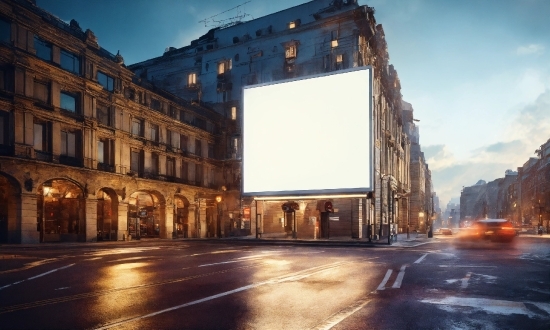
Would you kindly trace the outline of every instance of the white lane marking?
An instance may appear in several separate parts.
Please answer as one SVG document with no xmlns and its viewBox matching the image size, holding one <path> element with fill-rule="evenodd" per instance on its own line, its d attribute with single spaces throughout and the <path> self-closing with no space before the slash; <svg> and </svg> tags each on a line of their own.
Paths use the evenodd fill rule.
<svg viewBox="0 0 550 330">
<path fill-rule="evenodd" d="M 417 264 L 423 261 L 423 259 L 429 254 L 425 253 L 427 254 L 422 255 L 419 259 L 414 262 L 416 264 Z"/>
<path fill-rule="evenodd" d="M 102 257 L 93 257 L 95 258 L 84 259 L 84 261 L 92 261 L 102 259 Z"/>
<path fill-rule="evenodd" d="M 505 315 L 516 314 L 521 314 L 526 315 L 531 318 L 536 317 L 536 314 L 529 311 L 523 302 L 519 302 L 481 298 L 451 297 L 447 297 L 440 299 L 430 299 L 420 300 L 421 302 L 439 305 L 469 307 L 483 310 L 489 313 Z"/>
<path fill-rule="evenodd" d="M 71 288 L 69 287 L 63 287 L 55 289 L 56 291 L 59 290 L 63 290 Z"/>
<path fill-rule="evenodd" d="M 29 278 L 25 280 L 18 281 L 4 286 L 0 287 L 0 290 L 20 283 L 26 281 L 35 279 L 49 274 L 57 271 L 60 270 L 68 268 L 76 264 L 73 264 L 75 263 L 69 265 L 52 270 L 35 276 Z"/>
<path fill-rule="evenodd" d="M 472 273 L 470 272 L 468 272 L 465 277 L 461 280 L 461 288 L 463 289 L 467 288 L 469 279 L 470 279 Z"/>
<path fill-rule="evenodd" d="M 400 270 L 396 279 L 392 287 L 393 288 L 400 288 L 403 279 L 405 274 L 405 270 L 407 266 L 408 265 L 403 265 Z"/>
<path fill-rule="evenodd" d="M 264 285 L 284 282 L 290 279 L 295 279 L 298 275 L 302 274 L 301 278 L 307 277 L 318 273 L 327 270 L 340 266 L 349 262 L 336 262 L 331 264 L 314 267 L 293 273 L 281 276 L 257 283 L 248 285 L 232 290 L 224 292 L 186 303 L 144 315 L 102 326 L 95 329 L 96 330 L 102 330 L 107 329 L 150 317 L 189 306 L 190 306 L 222 297 L 236 293 L 252 289 Z"/>
<path fill-rule="evenodd" d="M 328 330 L 332 328 L 354 313 L 361 309 L 372 300 L 368 299 L 362 299 L 355 303 L 340 311 L 327 319 L 320 324 L 310 329 L 313 330 Z"/>
<path fill-rule="evenodd" d="M 392 273 L 392 270 L 390 269 L 388 269 L 385 276 L 380 284 L 377 289 L 378 290 L 384 290 L 385 288 L 385 286 Z"/>
</svg>

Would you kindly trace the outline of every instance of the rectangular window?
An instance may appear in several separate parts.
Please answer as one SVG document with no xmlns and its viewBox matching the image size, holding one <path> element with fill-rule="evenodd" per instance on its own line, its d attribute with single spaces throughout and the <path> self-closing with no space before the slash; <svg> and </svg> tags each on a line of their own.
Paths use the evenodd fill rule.
<svg viewBox="0 0 550 330">
<path fill-rule="evenodd" d="M 130 170 L 136 173 L 140 173 L 141 169 L 141 152 L 138 150 L 131 150 L 130 157 Z"/>
<path fill-rule="evenodd" d="M 0 42 L 4 42 L 7 43 L 11 42 L 11 23 L 5 20 L 0 18 Z"/>
<path fill-rule="evenodd" d="M 166 175 L 170 177 L 174 177 L 175 175 L 175 159 L 170 157 L 168 157 L 166 163 Z"/>
<path fill-rule="evenodd" d="M 232 107 L 231 110 L 231 118 L 232 120 L 236 120 L 237 118 L 237 109 L 236 107 Z"/>
<path fill-rule="evenodd" d="M 111 108 L 105 105 L 97 103 L 96 108 L 96 116 L 99 124 L 101 124 L 107 126 L 112 126 L 112 115 Z"/>
<path fill-rule="evenodd" d="M 72 94 L 65 92 L 61 92 L 60 95 L 60 108 L 74 113 L 77 113 L 77 107 L 76 96 Z"/>
<path fill-rule="evenodd" d="M 76 141 L 76 134 L 73 132 L 65 131 L 61 131 L 61 155 L 64 155 L 70 157 L 76 157 L 76 152 L 77 148 Z"/>
<path fill-rule="evenodd" d="M 98 142 L 98 162 L 107 165 L 111 165 L 111 167 L 114 163 L 114 141 L 109 139 L 100 139 Z"/>
<path fill-rule="evenodd" d="M 336 54 L 336 63 L 342 63 L 343 61 L 343 56 L 342 54 L 338 54 L 337 56 Z"/>
<path fill-rule="evenodd" d="M 213 158 L 211 159 L 215 158 L 214 151 L 214 145 L 210 143 L 208 145 L 208 158 Z"/>
<path fill-rule="evenodd" d="M 8 113 L 4 111 L 0 111 L 0 145 L 8 145 L 9 143 L 9 137 L 8 132 L 9 134 L 9 113 Z"/>
<path fill-rule="evenodd" d="M 80 74 L 80 61 L 79 57 L 72 53 L 64 50 L 61 50 L 60 59 L 61 59 L 60 64 L 61 68 L 77 74 Z"/>
<path fill-rule="evenodd" d="M 136 118 L 132 118 L 132 124 L 131 133 L 134 135 L 139 136 L 143 136 L 143 120 Z"/>
<path fill-rule="evenodd" d="M 290 30 L 291 29 L 294 29 L 296 27 L 296 23 L 293 21 L 291 22 L 290 22 L 288 26 Z"/>
<path fill-rule="evenodd" d="M 202 156 L 202 141 L 197 139 L 195 141 L 195 155 L 200 156 Z"/>
<path fill-rule="evenodd" d="M 171 131 L 167 129 L 166 134 L 166 142 L 165 140 L 166 145 L 171 146 L 173 146 L 172 139 L 172 133 Z"/>
<path fill-rule="evenodd" d="M 44 123 L 34 123 L 34 149 L 40 151 L 48 151 L 47 142 L 47 138 L 46 134 L 47 134 L 46 124 Z"/>
<path fill-rule="evenodd" d="M 48 42 L 43 40 L 37 36 L 35 36 L 34 41 L 34 49 L 35 47 L 37 57 L 47 61 L 51 61 L 52 59 L 52 45 Z"/>
<path fill-rule="evenodd" d="M 159 172 L 159 158 L 158 154 L 153 153 L 151 156 L 151 173 L 157 175 Z"/>
<path fill-rule="evenodd" d="M 161 109 L 161 102 L 159 100 L 155 99 L 152 98 L 151 101 L 151 109 L 158 111 L 162 110 Z"/>
<path fill-rule="evenodd" d="M 287 59 L 291 59 L 296 57 L 296 45 L 291 45 L 286 47 L 285 48 L 285 58 Z"/>
<path fill-rule="evenodd" d="M 3 66 L 5 67 L 0 67 L 0 90 L 8 91 L 9 92 L 13 92 L 14 88 L 14 73 L 13 68 L 12 68 L 8 66 Z"/>
<path fill-rule="evenodd" d="M 196 73 L 190 73 L 188 76 L 188 86 L 195 86 L 197 81 L 196 80 L 197 76 Z"/>
<path fill-rule="evenodd" d="M 182 161 L 180 172 L 180 175 L 183 180 L 187 181 L 188 179 L 188 163 L 184 161 Z"/>
<path fill-rule="evenodd" d="M 151 129 L 151 140 L 157 142 L 159 142 L 159 129 L 158 125 L 152 124 L 150 125 Z"/>
<path fill-rule="evenodd" d="M 34 83 L 34 98 L 44 103 L 49 104 L 50 102 L 50 84 L 45 82 L 35 80 Z"/>
<path fill-rule="evenodd" d="M 105 89 L 112 92 L 114 89 L 114 78 L 100 71 L 98 71 L 97 74 L 97 79 L 100 85 L 102 85 L 104 89 Z"/>
<path fill-rule="evenodd" d="M 203 183 L 203 166 L 200 164 L 196 164 L 195 167 L 195 181 L 197 185 L 202 185 Z"/>
<path fill-rule="evenodd" d="M 218 65 L 218 74 L 220 75 L 224 74 L 226 70 L 225 65 L 226 67 L 226 63 L 224 62 L 219 62 Z"/>
<path fill-rule="evenodd" d="M 188 137 L 185 135 L 181 134 L 180 137 L 180 147 L 182 151 L 187 151 L 188 149 Z"/>
</svg>

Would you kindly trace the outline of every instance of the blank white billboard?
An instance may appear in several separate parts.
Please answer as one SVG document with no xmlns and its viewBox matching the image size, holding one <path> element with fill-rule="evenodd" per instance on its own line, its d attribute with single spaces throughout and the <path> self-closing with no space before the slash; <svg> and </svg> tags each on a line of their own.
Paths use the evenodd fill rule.
<svg viewBox="0 0 550 330">
<path fill-rule="evenodd" d="M 372 77 L 371 67 L 363 67 L 354 69 L 327 74 L 246 87 L 243 90 L 243 191 L 244 196 L 278 196 L 291 195 L 346 194 L 365 193 L 372 190 L 372 136 L 371 132 L 372 110 Z"/>
</svg>

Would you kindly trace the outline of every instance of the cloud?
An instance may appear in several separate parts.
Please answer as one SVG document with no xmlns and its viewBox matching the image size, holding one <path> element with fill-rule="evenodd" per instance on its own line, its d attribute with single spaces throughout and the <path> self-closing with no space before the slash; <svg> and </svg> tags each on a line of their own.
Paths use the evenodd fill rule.
<svg viewBox="0 0 550 330">
<path fill-rule="evenodd" d="M 522 55 L 541 55 L 543 54 L 545 49 L 543 45 L 537 44 L 530 44 L 526 46 L 519 46 L 516 50 L 516 54 L 521 56 Z"/>
<path fill-rule="evenodd" d="M 515 170 L 521 166 L 531 157 L 535 157 L 534 152 L 539 146 L 547 141 L 550 137 L 550 89 L 547 89 L 535 99 L 535 101 L 525 105 L 512 117 L 508 126 L 501 127 L 500 142 L 493 143 L 476 148 L 472 152 L 471 156 L 466 159 L 457 160 L 446 145 L 434 145 L 422 147 L 431 171 L 435 190 L 442 201 L 443 208 L 450 199 L 459 195 L 463 186 L 471 186 L 481 179 L 489 182 L 504 176 L 507 169 Z"/>
</svg>

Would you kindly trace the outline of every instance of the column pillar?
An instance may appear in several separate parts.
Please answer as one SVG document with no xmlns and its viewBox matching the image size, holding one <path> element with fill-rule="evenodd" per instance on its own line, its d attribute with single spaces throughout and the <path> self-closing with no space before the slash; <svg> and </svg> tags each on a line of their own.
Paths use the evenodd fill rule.
<svg viewBox="0 0 550 330">
<path fill-rule="evenodd" d="M 165 218 L 164 225 L 165 231 L 164 229 L 165 234 L 162 234 L 162 228 L 161 231 L 161 235 L 165 238 L 169 238 L 176 237 L 178 236 L 173 236 L 176 231 L 176 229 L 174 225 L 174 206 L 175 205 L 172 204 L 168 205 L 164 205 Z"/>
<path fill-rule="evenodd" d="M 8 224 L 12 222 L 12 216 L 15 223 L 16 223 L 20 220 L 20 225 L 16 227 L 20 227 L 20 243 L 24 244 L 35 243 L 40 243 L 40 233 L 37 229 L 37 225 L 38 221 L 37 216 L 37 197 L 36 193 L 22 193 L 21 196 L 20 203 L 14 206 L 15 211 L 13 215 L 9 212 Z"/>
<path fill-rule="evenodd" d="M 119 201 L 118 205 L 117 220 L 116 220 L 118 223 L 117 240 L 123 240 L 127 238 L 128 238 L 128 204 L 124 202 L 120 201 Z"/>
<path fill-rule="evenodd" d="M 85 199 L 85 213 L 83 217 L 85 225 L 85 242 L 92 242 L 97 241 L 97 199 L 94 195 L 89 195 L 87 199 Z"/>
</svg>

